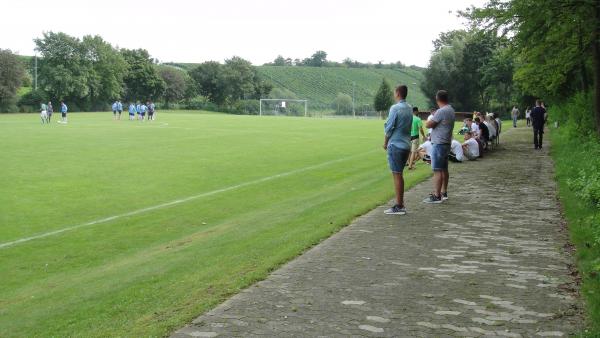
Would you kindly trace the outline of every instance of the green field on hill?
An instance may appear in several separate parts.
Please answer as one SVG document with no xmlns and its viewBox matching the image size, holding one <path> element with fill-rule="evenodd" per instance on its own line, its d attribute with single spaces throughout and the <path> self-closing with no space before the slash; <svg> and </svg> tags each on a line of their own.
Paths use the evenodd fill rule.
<svg viewBox="0 0 600 338">
<path fill-rule="evenodd" d="M 430 109 L 426 97 L 419 87 L 423 79 L 423 74 L 419 71 L 411 68 L 397 69 L 355 68 L 321 67 L 305 67 L 259 66 L 257 71 L 276 88 L 282 88 L 291 91 L 298 99 L 307 99 L 309 103 L 309 109 L 315 110 L 330 109 L 338 93 L 353 95 L 353 86 L 356 103 L 356 111 L 373 110 L 373 102 L 375 94 L 380 85 L 383 78 L 387 79 L 391 85 L 406 84 L 409 88 L 408 102 L 424 111 Z"/>
<path fill-rule="evenodd" d="M 139 337 L 164 336 L 241 289 L 266 276 L 270 271 L 350 222 L 355 217 L 388 200 L 392 195 L 391 181 L 382 145 L 382 120 L 332 119 L 245 116 L 159 111 L 157 122 L 113 121 L 111 113 L 69 113 L 69 124 L 40 125 L 38 114 L 0 114 L 0 187 L 0 337 L 7 337 Z M 428 167 L 422 164 L 417 170 L 406 174 L 409 186 L 430 175 Z"/>
<path fill-rule="evenodd" d="M 391 86 L 406 84 L 409 88 L 408 102 L 414 106 L 418 106 L 422 112 L 430 109 L 425 93 L 419 87 L 424 80 L 422 71 L 408 67 L 401 69 L 364 68 L 323 67 L 289 66 L 256 66 L 257 71 L 262 77 L 273 85 L 274 89 L 281 89 L 289 95 L 280 98 L 291 98 L 308 100 L 308 111 L 332 111 L 335 98 L 340 93 L 352 96 L 354 91 L 356 112 L 374 111 L 373 104 L 374 98 L 383 78 L 387 79 Z M 198 65 L 193 63 L 177 63 L 172 65 L 189 71 Z"/>
</svg>

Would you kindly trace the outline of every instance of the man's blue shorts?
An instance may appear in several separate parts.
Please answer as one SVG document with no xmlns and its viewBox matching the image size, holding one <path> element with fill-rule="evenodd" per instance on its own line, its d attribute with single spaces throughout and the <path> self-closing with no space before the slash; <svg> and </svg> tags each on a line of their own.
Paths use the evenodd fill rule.
<svg viewBox="0 0 600 338">
<path fill-rule="evenodd" d="M 403 149 L 396 147 L 390 144 L 387 149 L 387 157 L 390 169 L 394 173 L 402 173 L 404 169 L 411 151 L 408 149 Z"/>
<path fill-rule="evenodd" d="M 433 171 L 444 171 L 448 169 L 448 157 L 451 148 L 450 144 L 433 144 L 431 159 L 431 165 Z"/>
</svg>

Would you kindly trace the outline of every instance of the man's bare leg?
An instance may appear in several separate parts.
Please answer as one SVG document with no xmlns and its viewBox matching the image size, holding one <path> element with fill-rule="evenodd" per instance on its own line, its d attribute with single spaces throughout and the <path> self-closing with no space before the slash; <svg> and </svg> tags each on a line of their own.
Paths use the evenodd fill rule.
<svg viewBox="0 0 600 338">
<path fill-rule="evenodd" d="M 412 152 L 411 150 L 409 157 L 409 163 L 408 168 L 410 169 L 414 169 L 414 164 L 416 157 L 416 152 Z"/>
<path fill-rule="evenodd" d="M 447 193 L 448 182 L 449 178 L 449 174 L 448 170 L 446 170 L 441 172 L 442 174 L 442 178 L 441 193 Z"/>
<path fill-rule="evenodd" d="M 440 197 L 443 183 L 443 175 L 444 175 L 442 171 L 434 171 L 433 178 L 434 189 L 434 193 L 436 197 Z"/>
<path fill-rule="evenodd" d="M 404 194 L 404 183 L 403 174 L 401 173 L 392 173 L 394 183 L 396 198 L 396 204 L 399 206 L 404 207 L 404 200 L 403 202 Z"/>
</svg>

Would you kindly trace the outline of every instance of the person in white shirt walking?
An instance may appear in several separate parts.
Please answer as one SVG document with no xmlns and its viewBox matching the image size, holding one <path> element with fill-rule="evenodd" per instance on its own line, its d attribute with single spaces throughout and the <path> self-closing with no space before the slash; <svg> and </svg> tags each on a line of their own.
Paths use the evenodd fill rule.
<svg viewBox="0 0 600 338">
<path fill-rule="evenodd" d="M 511 112 L 511 116 L 513 121 L 513 127 L 515 128 L 517 127 L 517 123 L 519 115 L 520 112 L 516 106 L 513 106 L 513 108 Z"/>
</svg>

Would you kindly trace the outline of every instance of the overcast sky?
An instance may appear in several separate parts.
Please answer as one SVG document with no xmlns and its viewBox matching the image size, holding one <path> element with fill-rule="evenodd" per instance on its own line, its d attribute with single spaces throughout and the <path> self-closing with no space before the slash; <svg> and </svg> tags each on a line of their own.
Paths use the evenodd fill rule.
<svg viewBox="0 0 600 338">
<path fill-rule="evenodd" d="M 79 37 L 87 34 L 100 35 L 111 44 L 127 48 L 144 48 L 161 61 L 196 62 L 211 60 L 221 61 L 234 55 L 240 56 L 258 64 L 271 61 L 278 55 L 294 58 L 305 58 L 318 49 L 326 51 L 330 60 L 340 61 L 347 57 L 364 62 L 394 62 L 399 60 L 406 64 L 427 65 L 433 42 L 440 32 L 463 27 L 463 21 L 456 17 L 456 11 L 472 5 L 482 5 L 485 0 L 293 0 L 208 0 L 204 1 L 182 0 L 99 0 L 92 1 L 72 0 L 1 0 L 0 48 L 7 48 L 23 55 L 32 55 L 34 48 L 33 38 L 41 36 L 44 31 L 60 31 Z"/>
</svg>

